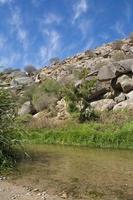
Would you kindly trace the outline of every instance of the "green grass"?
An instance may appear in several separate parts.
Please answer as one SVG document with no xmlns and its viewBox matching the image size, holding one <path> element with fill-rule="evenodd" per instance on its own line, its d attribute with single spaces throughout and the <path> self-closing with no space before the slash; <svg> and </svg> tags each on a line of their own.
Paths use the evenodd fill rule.
<svg viewBox="0 0 133 200">
<path fill-rule="evenodd" d="M 92 147 L 101 148 L 120 148 L 133 149 L 133 121 L 129 121 L 131 122 L 126 123 L 123 125 L 116 125 L 109 123 L 111 124 L 104 124 L 96 122 L 92 122 L 83 124 L 74 123 L 72 124 L 68 124 L 62 128 L 48 128 L 32 130 L 28 130 L 26 135 L 24 136 L 23 141 L 27 143 L 36 144 L 54 144 L 71 145 L 75 145 Z"/>
</svg>

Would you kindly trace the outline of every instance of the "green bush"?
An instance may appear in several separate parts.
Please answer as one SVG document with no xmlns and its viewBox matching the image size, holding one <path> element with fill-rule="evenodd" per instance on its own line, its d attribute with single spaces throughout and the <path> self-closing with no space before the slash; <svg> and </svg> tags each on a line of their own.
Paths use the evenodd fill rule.
<svg viewBox="0 0 133 200">
<path fill-rule="evenodd" d="M 0 90 L 0 167 L 6 167 L 10 166 L 14 163 L 16 159 L 16 155 L 14 149 L 17 143 L 19 143 L 19 140 L 18 140 L 20 137 L 19 132 L 15 124 L 14 125 L 15 115 L 15 106 L 11 96 L 10 95 L 10 94 L 3 90 Z"/>
</svg>

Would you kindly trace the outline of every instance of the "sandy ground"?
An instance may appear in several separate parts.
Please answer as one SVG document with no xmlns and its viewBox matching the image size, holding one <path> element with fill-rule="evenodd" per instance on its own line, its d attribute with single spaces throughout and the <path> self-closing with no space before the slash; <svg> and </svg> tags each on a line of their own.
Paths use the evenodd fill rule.
<svg viewBox="0 0 133 200">
<path fill-rule="evenodd" d="M 61 200 L 62 198 L 55 196 L 53 196 L 46 193 L 48 192 L 39 192 L 38 189 L 30 190 L 30 189 L 25 187 L 12 184 L 5 180 L 3 181 L 4 180 L 0 181 L 0 200 Z"/>
</svg>

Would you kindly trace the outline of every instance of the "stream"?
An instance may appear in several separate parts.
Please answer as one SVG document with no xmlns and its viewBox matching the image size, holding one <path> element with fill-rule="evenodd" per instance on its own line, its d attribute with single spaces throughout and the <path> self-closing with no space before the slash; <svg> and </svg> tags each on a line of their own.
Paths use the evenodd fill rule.
<svg viewBox="0 0 133 200">
<path fill-rule="evenodd" d="M 17 170 L 13 172 L 10 176 L 10 181 L 22 185 L 28 186 L 34 188 L 39 188 L 40 191 L 47 191 L 53 194 L 61 195 L 62 193 L 67 195 L 63 197 L 67 199 L 77 200 L 81 199 L 82 200 L 100 200 L 133 200 L 133 151 L 125 150 L 119 150 L 97 149 L 92 149 L 84 147 L 73 147 L 53 145 L 34 145 L 26 147 L 27 151 L 32 159 L 23 160 L 17 165 Z"/>
</svg>

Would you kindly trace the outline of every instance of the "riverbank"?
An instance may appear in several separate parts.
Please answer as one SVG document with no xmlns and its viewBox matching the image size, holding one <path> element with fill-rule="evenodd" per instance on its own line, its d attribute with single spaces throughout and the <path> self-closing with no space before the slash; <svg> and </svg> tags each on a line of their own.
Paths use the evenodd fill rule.
<svg viewBox="0 0 133 200">
<path fill-rule="evenodd" d="M 86 123 L 82 124 L 77 123 L 69 124 L 69 123 L 62 127 L 51 128 L 35 129 L 31 129 L 27 131 L 27 134 L 25 134 L 23 139 L 24 143 L 37 144 L 56 144 L 67 145 L 84 146 L 100 148 L 114 148 L 129 149 L 133 149 L 133 121 L 128 122 L 124 123 L 118 125 L 118 123 L 115 124 L 111 123 L 107 124 L 95 122 Z"/>
<path fill-rule="evenodd" d="M 5 200 L 9 199 L 12 200 L 42 200 L 42 199 L 45 200 L 61 200 L 61 198 L 56 196 L 57 195 L 49 195 L 46 191 L 42 192 L 39 191 L 39 189 L 35 189 L 29 188 L 24 186 L 11 183 L 10 183 L 7 181 L 0 181 L 0 199 Z"/>
</svg>

